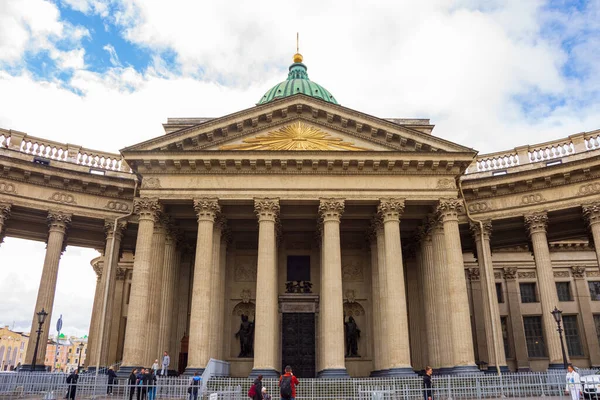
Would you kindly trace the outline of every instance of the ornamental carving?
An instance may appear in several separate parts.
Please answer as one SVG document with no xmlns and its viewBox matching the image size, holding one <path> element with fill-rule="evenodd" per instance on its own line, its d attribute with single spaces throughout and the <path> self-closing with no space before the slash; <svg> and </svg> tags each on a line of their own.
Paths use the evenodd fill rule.
<svg viewBox="0 0 600 400">
<path fill-rule="evenodd" d="M 348 303 L 355 303 L 356 301 L 356 294 L 355 290 L 351 289 L 349 289 L 345 291 L 345 295 Z"/>
<path fill-rule="evenodd" d="M 449 218 L 453 218 L 458 219 L 458 214 L 464 211 L 463 201 L 459 199 L 440 199 L 439 204 L 437 208 L 437 211 L 444 219 Z"/>
<path fill-rule="evenodd" d="M 234 277 L 235 281 L 242 282 L 252 282 L 256 281 L 257 271 L 257 256 L 240 256 L 242 255 L 236 257 L 236 263 L 234 269 Z"/>
<path fill-rule="evenodd" d="M 524 216 L 524 221 L 530 235 L 534 233 L 542 232 L 546 232 L 548 221 L 548 216 L 544 211 L 539 213 L 529 214 Z"/>
<path fill-rule="evenodd" d="M 456 187 L 455 180 L 450 178 L 441 178 L 443 179 L 438 179 L 436 187 L 438 189 L 455 189 Z"/>
<path fill-rule="evenodd" d="M 8 218 L 10 217 L 11 205 L 7 203 L 0 203 L 0 225 L 3 225 Z"/>
<path fill-rule="evenodd" d="M 479 241 L 481 238 L 481 226 L 479 223 L 475 222 L 471 222 L 470 224 L 470 228 L 473 235 L 476 241 Z M 490 221 L 482 221 L 483 229 L 483 233 L 485 237 L 490 238 L 492 233 L 492 222 Z"/>
<path fill-rule="evenodd" d="M 98 281 L 99 281 L 102 275 L 103 267 L 103 261 L 99 260 L 93 264 L 92 263 L 92 267 L 97 276 Z"/>
<path fill-rule="evenodd" d="M 130 206 L 126 203 L 117 201 L 111 201 L 108 201 L 107 205 L 104 207 L 110 210 L 116 211 L 125 212 L 129 211 Z"/>
<path fill-rule="evenodd" d="M 507 280 L 515 280 L 517 277 L 517 268 L 515 267 L 508 267 L 503 269 L 504 274 L 504 278 Z"/>
<path fill-rule="evenodd" d="M 360 262 L 356 260 L 344 260 L 342 264 L 342 281 L 363 281 L 363 270 L 362 266 Z"/>
<path fill-rule="evenodd" d="M 600 276 L 600 272 L 598 271 L 590 271 L 586 272 L 586 274 L 588 277 L 598 277 Z"/>
<path fill-rule="evenodd" d="M 570 268 L 572 269 L 571 270 L 574 278 L 581 279 L 585 278 L 586 272 L 586 268 L 582 266 L 574 266 Z"/>
<path fill-rule="evenodd" d="M 344 303 L 343 308 L 343 310 L 345 317 L 357 317 L 365 315 L 365 313 L 364 309 L 360 304 L 356 302 L 351 302 L 353 303 Z"/>
<path fill-rule="evenodd" d="M 321 219 L 326 220 L 328 219 L 339 220 L 344 211 L 344 199 L 321 199 L 320 202 L 318 211 Z"/>
<path fill-rule="evenodd" d="M 301 121 L 292 124 L 284 126 L 275 131 L 272 131 L 264 135 L 244 139 L 241 143 L 220 146 L 220 150 L 241 150 L 280 151 L 365 151 L 369 149 L 356 146 L 354 143 L 344 141 L 343 139 L 334 137 L 314 126 L 308 125 Z"/>
<path fill-rule="evenodd" d="M 242 301 L 242 303 L 250 303 L 251 293 L 252 292 L 248 289 L 243 289 L 240 294 L 240 297 Z"/>
<path fill-rule="evenodd" d="M 50 228 L 55 228 L 63 230 L 66 230 L 70 223 L 72 218 L 72 214 L 65 213 L 61 211 L 49 211 L 47 218 L 48 224 Z"/>
<path fill-rule="evenodd" d="M 270 199 L 268 198 L 258 198 L 254 200 L 254 210 L 258 218 L 259 222 L 265 220 L 276 221 L 279 216 L 280 208 L 279 199 L 275 198 Z"/>
<path fill-rule="evenodd" d="M 193 200 L 193 206 L 195 211 L 197 215 L 198 222 L 205 220 L 213 222 L 220 211 L 220 206 L 216 198 L 199 198 Z"/>
<path fill-rule="evenodd" d="M 116 279 L 119 280 L 125 280 L 127 277 L 128 269 L 120 267 L 117 267 L 116 275 Z"/>
<path fill-rule="evenodd" d="M 585 219 L 590 226 L 596 223 L 600 222 L 600 202 L 595 202 L 597 203 L 586 204 L 582 206 L 583 214 Z"/>
<path fill-rule="evenodd" d="M 502 279 L 502 273 L 500 272 L 494 272 L 494 278 L 497 279 Z"/>
<path fill-rule="evenodd" d="M 134 199 L 133 207 L 134 209 L 134 213 L 138 214 L 142 218 L 155 220 L 158 216 L 162 209 L 160 204 L 157 198 L 150 198 L 145 197 Z"/>
<path fill-rule="evenodd" d="M 487 202 L 481 201 L 483 202 L 476 202 L 468 204 L 468 208 L 469 212 L 474 213 L 479 213 L 491 210 L 491 208 Z"/>
<path fill-rule="evenodd" d="M 521 200 L 521 204 L 526 205 L 538 203 L 545 201 L 546 201 L 544 197 L 539 193 L 535 193 L 537 194 L 530 194 L 522 196 Z"/>
<path fill-rule="evenodd" d="M 233 316 L 240 317 L 244 315 L 248 316 L 251 320 L 254 320 L 255 312 L 255 304 L 250 302 L 246 303 L 239 303 L 234 307 L 233 312 L 232 311 Z"/>
<path fill-rule="evenodd" d="M 405 200 L 398 198 L 385 198 L 380 200 L 378 207 L 378 214 L 384 221 L 389 220 L 398 220 L 403 213 L 405 208 Z"/>
<path fill-rule="evenodd" d="M 536 278 L 536 272 L 532 271 L 528 272 L 518 272 L 518 278 L 523 279 L 532 279 Z"/>
<path fill-rule="evenodd" d="M 478 268 L 472 268 L 468 269 L 468 278 L 472 281 L 479 281 L 480 279 L 480 269 Z"/>
<path fill-rule="evenodd" d="M 593 183 L 582 185 L 579 189 L 579 194 L 584 195 L 600 192 L 600 183 L 596 182 L 597 183 Z"/>
<path fill-rule="evenodd" d="M 73 195 L 67 193 L 61 192 L 54 192 L 48 199 L 48 200 L 60 203 L 67 204 L 77 204 L 77 203 Z"/>
<path fill-rule="evenodd" d="M 122 221 L 118 221 L 116 230 L 114 229 L 115 225 L 114 221 L 112 220 L 106 220 L 104 225 L 104 229 L 106 234 L 107 240 L 111 237 L 112 237 L 113 233 L 116 233 L 117 237 L 117 239 L 121 239 L 123 233 L 127 226 L 127 222 Z"/>
<path fill-rule="evenodd" d="M 557 278 L 566 278 L 570 277 L 570 273 L 567 271 L 554 271 L 553 274 L 554 277 Z"/>
<path fill-rule="evenodd" d="M 0 192 L 9 193 L 16 193 L 16 186 L 12 183 L 4 181 L 0 181 Z"/>
<path fill-rule="evenodd" d="M 142 188 L 145 189 L 154 189 L 161 188 L 161 184 L 159 178 L 154 177 L 150 177 L 148 178 L 144 178 L 142 182 Z"/>
</svg>

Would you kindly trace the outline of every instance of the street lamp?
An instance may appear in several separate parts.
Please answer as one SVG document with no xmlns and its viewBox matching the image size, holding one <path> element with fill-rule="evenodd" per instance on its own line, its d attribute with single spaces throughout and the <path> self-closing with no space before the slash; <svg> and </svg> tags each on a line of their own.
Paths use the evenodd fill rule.
<svg viewBox="0 0 600 400">
<path fill-rule="evenodd" d="M 561 346 L 563 361 L 564 370 L 565 369 L 567 369 L 567 359 L 563 338 L 563 334 L 562 336 L 563 329 L 561 325 L 562 315 L 562 311 L 560 310 L 555 306 L 554 310 L 550 312 L 553 316 L 557 324 L 557 330 L 559 334 Z"/>
<path fill-rule="evenodd" d="M 38 318 L 38 324 L 37 337 L 33 355 L 33 358 L 31 367 L 31 371 L 35 371 L 36 367 L 36 363 L 37 355 L 39 344 L 40 336 L 42 332 L 42 327 L 48 314 L 49 313 L 45 312 L 44 307 L 40 312 L 36 313 Z"/>
<path fill-rule="evenodd" d="M 84 345 L 83 342 L 80 342 L 79 346 L 78 344 L 79 352 L 78 363 L 77 368 L 77 372 L 79 373 L 81 357 L 83 352 Z"/>
</svg>

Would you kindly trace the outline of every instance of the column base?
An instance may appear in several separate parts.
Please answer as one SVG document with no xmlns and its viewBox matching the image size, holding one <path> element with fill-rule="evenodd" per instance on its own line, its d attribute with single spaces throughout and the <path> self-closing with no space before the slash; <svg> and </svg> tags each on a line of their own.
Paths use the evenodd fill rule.
<svg viewBox="0 0 600 400">
<path fill-rule="evenodd" d="M 279 378 L 280 374 L 274 369 L 252 369 L 251 374 L 250 372 L 249 378 L 253 379 L 257 379 L 258 375 L 262 375 L 264 379 L 265 378 Z"/>
<path fill-rule="evenodd" d="M 139 372 L 139 370 L 144 367 L 138 366 L 121 366 L 117 372 L 117 377 L 120 378 L 128 378 L 131 373 L 133 369 L 137 369 Z"/>
<path fill-rule="evenodd" d="M 417 375 L 411 367 L 400 367 L 398 368 L 391 368 L 383 371 L 384 373 L 383 377 L 413 377 L 417 376 Z"/>
<path fill-rule="evenodd" d="M 46 366 L 44 365 L 36 365 L 34 370 L 33 368 L 32 370 L 32 365 L 30 364 L 25 364 L 21 366 L 19 371 L 26 372 L 47 372 Z"/>
<path fill-rule="evenodd" d="M 516 372 L 521 373 L 527 373 L 531 372 L 531 369 L 528 367 L 519 367 Z"/>
<path fill-rule="evenodd" d="M 467 365 L 465 366 L 457 366 L 453 367 L 450 373 L 451 375 L 472 374 L 482 374 L 483 372 L 475 365 Z"/>
<path fill-rule="evenodd" d="M 195 375 L 196 371 L 200 376 L 204 373 L 205 369 L 206 368 L 197 368 L 187 367 L 184 372 L 183 375 L 187 376 L 191 376 Z"/>
<path fill-rule="evenodd" d="M 488 366 L 487 371 L 484 371 L 484 373 L 489 374 L 497 374 L 498 372 L 496 366 Z M 508 367 L 504 365 L 501 365 L 500 367 L 500 371 L 502 374 L 509 373 L 510 371 Z"/>
<path fill-rule="evenodd" d="M 370 373 L 370 377 L 381 377 L 386 376 L 386 374 L 387 370 L 375 370 Z"/>
<path fill-rule="evenodd" d="M 453 367 L 443 367 L 435 369 L 434 370 L 434 375 L 451 375 L 453 370 Z"/>
<path fill-rule="evenodd" d="M 564 370 L 566 369 L 563 363 L 550 363 L 548 367 L 549 370 Z"/>
<path fill-rule="evenodd" d="M 341 368 L 337 369 L 325 369 L 321 371 L 318 372 L 317 376 L 318 378 L 331 379 L 349 379 L 350 377 L 345 368 Z"/>
</svg>

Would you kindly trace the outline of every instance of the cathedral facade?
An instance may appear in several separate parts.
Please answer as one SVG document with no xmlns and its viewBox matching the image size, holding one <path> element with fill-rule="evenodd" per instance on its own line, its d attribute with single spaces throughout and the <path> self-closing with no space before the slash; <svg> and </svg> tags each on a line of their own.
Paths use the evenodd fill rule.
<svg viewBox="0 0 600 400">
<path fill-rule="evenodd" d="M 101 249 L 102 255 L 91 262 L 98 276 L 90 329 L 87 365 L 92 368 L 120 363 L 121 371 L 150 365 L 166 351 L 171 355 L 170 369 L 183 374 L 203 371 L 211 358 L 230 362 L 231 376 L 275 376 L 287 364 L 301 377 L 348 377 L 409 375 L 429 365 L 443 373 L 507 370 L 524 371 L 563 367 L 563 356 L 553 308 L 561 309 L 567 359 L 580 367 L 600 366 L 600 131 L 578 133 L 560 140 L 483 155 L 468 147 L 437 138 L 428 119 L 382 119 L 340 106 L 330 92 L 310 80 L 300 55 L 296 54 L 287 79 L 269 90 L 254 107 L 218 118 L 173 118 L 164 123 L 165 135 L 122 149 L 118 155 L 30 136 L 24 132 L 0 129 L 0 235 L 46 241 L 47 248 L 32 326 L 37 327 L 37 311 L 52 311 L 60 257 L 67 245 Z M 28 346 L 24 367 L 32 365 L 33 346 Z M 43 365 L 45 354 L 41 348 L 36 365 Z M 49 329 L 44 329 L 41 341 L 46 341 Z"/>
</svg>

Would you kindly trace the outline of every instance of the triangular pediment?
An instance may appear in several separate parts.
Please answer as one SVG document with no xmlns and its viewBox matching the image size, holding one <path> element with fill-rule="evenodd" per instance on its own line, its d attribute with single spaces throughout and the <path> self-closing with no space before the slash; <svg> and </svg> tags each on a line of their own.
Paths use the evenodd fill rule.
<svg viewBox="0 0 600 400">
<path fill-rule="evenodd" d="M 296 95 L 245 110 L 219 118 L 211 119 L 123 149 L 123 154 L 165 151 L 259 151 L 373 151 L 443 152 L 476 153 L 472 149 L 441 139 L 424 132 L 433 128 L 428 122 L 419 124 L 419 120 L 399 120 L 407 123 L 400 123 L 382 119 L 302 95 Z"/>
</svg>

